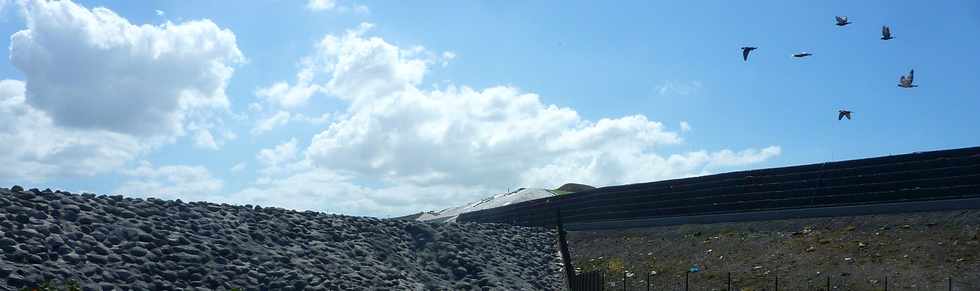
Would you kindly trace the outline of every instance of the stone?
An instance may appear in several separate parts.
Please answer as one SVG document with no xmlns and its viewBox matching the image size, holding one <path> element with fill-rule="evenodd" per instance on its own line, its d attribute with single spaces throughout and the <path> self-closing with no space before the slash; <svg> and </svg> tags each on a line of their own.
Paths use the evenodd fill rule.
<svg viewBox="0 0 980 291">
<path fill-rule="evenodd" d="M 84 259 L 78 254 L 73 252 L 74 253 L 70 253 L 63 256 L 62 257 L 65 261 L 70 263 L 73 264 L 77 264 L 83 262 Z"/>
<path fill-rule="evenodd" d="M 18 185 L 13 185 L 10 190 L 14 192 L 20 192 L 24 191 L 24 188 L 22 186 Z"/>
<path fill-rule="evenodd" d="M 63 238 L 60 235 L 56 234 L 51 234 L 45 239 L 45 243 L 48 248 L 56 250 L 61 247 L 64 246 L 65 242 Z"/>
<path fill-rule="evenodd" d="M 48 218 L 48 215 L 42 211 L 32 211 L 31 216 L 32 217 L 36 219 L 42 220 Z"/>
<path fill-rule="evenodd" d="M 143 256 L 147 254 L 149 252 L 145 248 L 137 246 L 130 249 L 129 250 L 129 254 L 133 255 L 134 256 Z"/>
<path fill-rule="evenodd" d="M 105 255 L 97 254 L 87 254 L 86 257 L 88 261 L 98 264 L 106 264 L 108 261 Z"/>
<path fill-rule="evenodd" d="M 124 269 L 117 269 L 116 271 L 115 269 L 115 274 L 116 278 L 117 278 L 124 281 L 124 282 L 131 283 L 134 278 L 133 274 L 129 271 Z"/>
<path fill-rule="evenodd" d="M 0 239 L 0 247 L 9 246 L 13 246 L 18 244 L 16 240 L 9 238 L 4 238 Z"/>
<path fill-rule="evenodd" d="M 17 214 L 14 220 L 20 223 L 25 223 L 23 224 L 30 223 L 30 218 L 29 216 L 22 213 L 21 214 Z"/>
<path fill-rule="evenodd" d="M 78 223 L 85 225 L 89 225 L 95 223 L 96 221 L 97 220 L 93 217 L 88 215 L 80 215 L 78 219 Z"/>
</svg>

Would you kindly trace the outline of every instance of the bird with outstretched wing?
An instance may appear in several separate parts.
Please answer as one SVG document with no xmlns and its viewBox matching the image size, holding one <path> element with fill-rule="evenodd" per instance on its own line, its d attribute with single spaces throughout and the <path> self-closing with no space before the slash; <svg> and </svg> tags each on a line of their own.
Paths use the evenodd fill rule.
<svg viewBox="0 0 980 291">
<path fill-rule="evenodd" d="M 746 61 L 751 51 L 757 49 L 757 47 L 742 47 L 743 60 Z"/>
</svg>

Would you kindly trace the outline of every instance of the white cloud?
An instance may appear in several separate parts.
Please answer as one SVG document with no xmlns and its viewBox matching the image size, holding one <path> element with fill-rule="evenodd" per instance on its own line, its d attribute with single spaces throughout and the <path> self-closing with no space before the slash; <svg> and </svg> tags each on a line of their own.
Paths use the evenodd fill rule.
<svg viewBox="0 0 980 291">
<path fill-rule="evenodd" d="M 682 132 L 686 132 L 691 130 L 692 129 L 688 122 L 686 121 L 681 121 L 680 124 L 680 128 Z"/>
<path fill-rule="evenodd" d="M 242 171 L 247 167 L 247 163 L 243 162 L 239 162 L 230 168 L 230 171 L 233 173 L 238 173 Z"/>
<path fill-rule="evenodd" d="M 349 104 L 345 113 L 334 117 L 327 128 L 314 136 L 301 156 L 294 156 L 295 140 L 260 152 L 260 162 L 276 170 L 262 170 L 259 182 L 233 196 L 251 201 L 264 201 L 301 209 L 331 210 L 354 214 L 405 213 L 461 204 L 510 187 L 554 187 L 566 182 L 582 182 L 598 186 L 648 181 L 695 175 L 711 170 L 743 167 L 769 159 L 781 153 L 779 147 L 741 150 L 699 151 L 667 155 L 658 153 L 660 147 L 683 144 L 682 135 L 641 114 L 593 121 L 584 119 L 573 109 L 543 103 L 538 95 L 507 86 L 498 86 L 482 89 L 451 85 L 430 90 L 419 89 L 419 85 L 434 58 L 422 47 L 402 49 L 379 38 L 363 36 L 372 25 L 365 24 L 340 36 L 323 37 L 310 59 L 323 66 L 312 69 L 310 79 L 324 78 L 326 93 Z"/>
<path fill-rule="evenodd" d="M 361 14 L 368 14 L 370 13 L 370 9 L 367 6 L 363 5 L 354 5 L 353 8 L 354 11 Z"/>
<path fill-rule="evenodd" d="M 310 80 L 305 80 L 300 77 L 300 83 L 292 86 L 283 81 L 277 82 L 268 87 L 258 89 L 255 94 L 258 96 L 266 98 L 269 102 L 279 106 L 279 107 L 289 109 L 305 105 L 311 96 L 320 90 L 319 86 L 309 84 Z"/>
<path fill-rule="evenodd" d="M 201 129 L 203 130 L 198 130 L 195 139 L 195 146 L 201 148 L 206 149 L 215 150 L 219 149 L 219 145 L 218 145 L 210 131 L 205 129 Z"/>
<path fill-rule="evenodd" d="M 297 159 L 297 140 L 293 138 L 289 141 L 278 145 L 273 148 L 260 150 L 256 158 L 261 164 L 268 166 L 274 166 Z"/>
<path fill-rule="evenodd" d="M 703 86 L 700 81 L 674 81 L 668 80 L 657 86 L 656 89 L 659 95 L 664 96 L 671 95 L 684 96 L 692 94 L 698 92 Z"/>
<path fill-rule="evenodd" d="M 311 10 L 316 11 L 330 10 L 337 6 L 335 0 L 309 0 L 307 4 L 307 8 Z"/>
<path fill-rule="evenodd" d="M 759 150 L 751 149 L 747 149 L 736 153 L 730 150 L 724 150 L 710 154 L 707 158 L 708 162 L 707 168 L 721 168 L 749 164 L 758 163 L 781 154 L 781 148 L 776 146 L 770 146 Z"/>
<path fill-rule="evenodd" d="M 292 120 L 303 122 L 313 125 L 320 125 L 324 124 L 330 120 L 332 114 L 324 113 L 317 117 L 311 117 L 301 114 L 297 114 L 293 116 Z"/>
<path fill-rule="evenodd" d="M 252 112 L 259 112 L 263 110 L 263 106 L 260 104 L 256 102 L 252 102 L 254 103 L 249 103 L 248 108 L 249 111 Z"/>
<path fill-rule="evenodd" d="M 291 114 L 285 111 L 278 111 L 277 113 L 264 119 L 258 120 L 256 124 L 251 131 L 251 135 L 259 135 L 263 133 L 267 132 L 277 127 L 284 125 L 289 121 Z"/>
<path fill-rule="evenodd" d="M 224 185 L 222 180 L 212 177 L 207 169 L 201 166 L 173 165 L 154 167 L 149 161 L 141 161 L 138 168 L 123 170 L 122 174 L 131 178 L 112 192 L 116 193 L 141 197 L 154 197 L 164 199 L 179 199 L 191 201 L 211 201 L 220 200 L 222 196 L 218 196 Z"/>
<path fill-rule="evenodd" d="M 165 12 L 161 10 L 155 10 L 156 15 L 159 16 L 164 16 L 165 14 Z"/>
<path fill-rule="evenodd" d="M 0 179 L 7 179 L 15 181 L 42 181 L 55 177 L 91 176 L 121 167 L 124 163 L 149 150 L 149 146 L 130 136 L 103 130 L 89 130 L 67 129 L 56 126 L 48 114 L 26 103 L 24 82 L 16 80 L 1 80 L 0 85 L 0 141 L 0 165 Z"/>
<path fill-rule="evenodd" d="M 441 63 L 443 67 L 444 67 L 448 66 L 449 62 L 454 59 L 456 58 L 456 54 L 454 52 L 450 51 L 445 51 L 447 52 L 443 52 L 441 59 Z"/>
<path fill-rule="evenodd" d="M 232 31 L 220 28 L 208 19 L 176 24 L 171 22 L 160 25 L 136 25 L 106 8 L 87 9 L 70 1 L 33 0 L 24 4 L 27 28 L 11 35 L 10 60 L 26 77 L 27 103 L 49 115 L 58 127 L 105 130 L 137 136 L 178 136 L 184 133 L 184 123 L 209 110 L 227 110 L 229 101 L 225 93 L 227 82 L 234 72 L 233 66 L 244 61 Z"/>
</svg>

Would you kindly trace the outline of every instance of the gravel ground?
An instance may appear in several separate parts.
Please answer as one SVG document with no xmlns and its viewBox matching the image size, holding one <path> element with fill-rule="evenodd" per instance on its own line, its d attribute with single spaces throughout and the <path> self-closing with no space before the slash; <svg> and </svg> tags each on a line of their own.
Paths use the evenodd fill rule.
<svg viewBox="0 0 980 291">
<path fill-rule="evenodd" d="M 252 290 L 555 290 L 561 289 L 560 258 L 555 254 L 553 230 L 486 224 L 433 224 L 411 221 L 330 215 L 314 212 L 299 212 L 275 208 L 132 198 L 31 189 L 26 191 L 16 187 L 0 190 L 0 290 L 13 290 L 51 280 L 76 279 L 85 290 L 225 290 L 236 287 Z"/>
<path fill-rule="evenodd" d="M 675 226 L 609 231 L 570 232 L 568 238 L 575 266 L 586 270 L 601 269 L 618 274 L 608 287 L 622 291 L 622 270 L 629 271 L 631 286 L 643 290 L 647 273 L 654 270 L 655 291 L 665 287 L 682 291 L 686 272 L 696 264 L 701 272 L 690 274 L 691 290 L 725 290 L 728 272 L 732 272 L 737 289 L 746 291 L 773 290 L 778 275 L 780 290 L 825 290 L 827 277 L 831 279 L 831 289 L 836 290 L 884 290 L 884 278 L 888 276 L 889 290 L 947 290 L 947 278 L 952 277 L 954 291 L 980 291 L 980 210 L 925 212 L 907 214 L 822 218 Z"/>
</svg>

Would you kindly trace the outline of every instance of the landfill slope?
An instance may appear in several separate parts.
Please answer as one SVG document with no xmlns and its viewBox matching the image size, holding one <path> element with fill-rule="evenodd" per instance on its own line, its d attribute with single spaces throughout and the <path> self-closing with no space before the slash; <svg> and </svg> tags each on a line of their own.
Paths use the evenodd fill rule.
<svg viewBox="0 0 980 291">
<path fill-rule="evenodd" d="M 238 287 L 247 290 L 450 290 L 555 290 L 561 287 L 560 260 L 554 250 L 554 232 L 548 229 L 465 223 L 437 224 L 406 220 L 388 220 L 259 207 L 149 199 L 18 189 L 0 189 L 0 291 L 36 286 L 45 281 L 77 280 L 85 290 L 227 290 Z"/>
<path fill-rule="evenodd" d="M 736 290 L 773 290 L 778 276 L 780 290 L 825 290 L 828 278 L 833 290 L 884 290 L 884 281 L 888 278 L 889 290 L 946 290 L 950 279 L 954 290 L 980 290 L 980 210 L 953 211 L 783 220 L 656 227 L 609 231 L 592 231 L 570 232 L 568 238 L 574 265 L 584 271 L 600 269 L 610 273 L 609 286 L 621 288 L 623 270 L 628 271 L 627 283 L 636 288 L 645 288 L 646 275 L 654 270 L 653 287 L 683 288 L 685 273 L 696 265 L 700 271 L 689 275 L 692 290 L 725 290 L 728 272 L 732 272 Z"/>
</svg>

